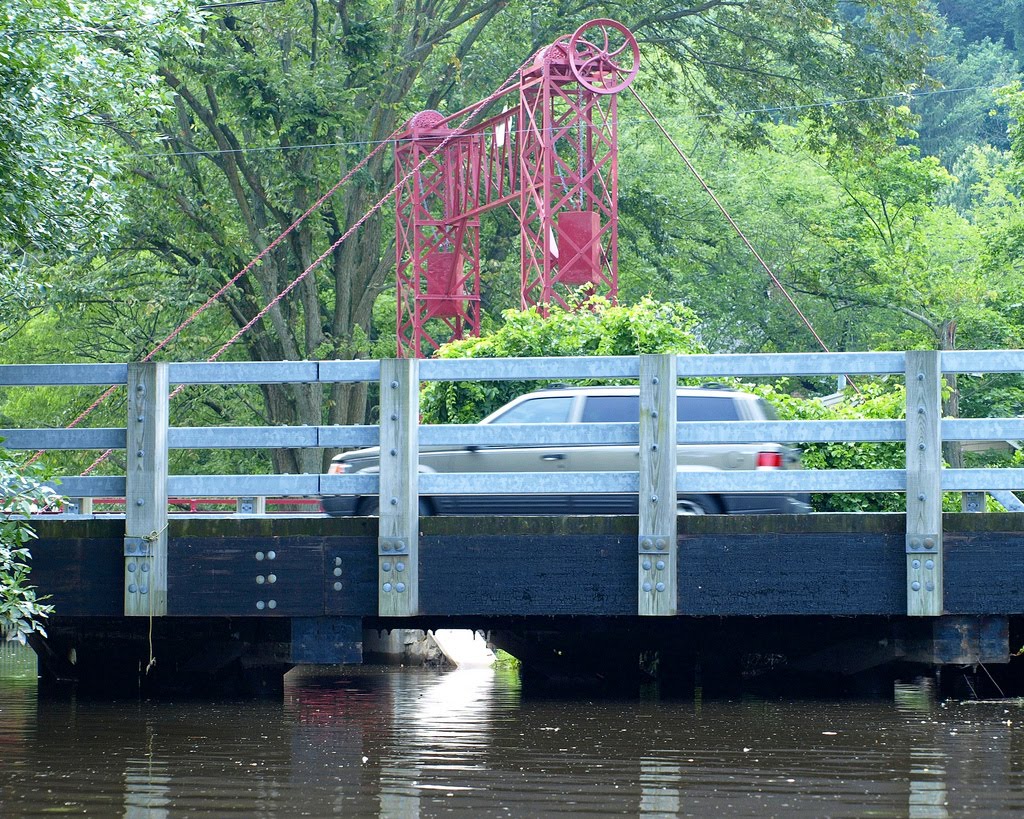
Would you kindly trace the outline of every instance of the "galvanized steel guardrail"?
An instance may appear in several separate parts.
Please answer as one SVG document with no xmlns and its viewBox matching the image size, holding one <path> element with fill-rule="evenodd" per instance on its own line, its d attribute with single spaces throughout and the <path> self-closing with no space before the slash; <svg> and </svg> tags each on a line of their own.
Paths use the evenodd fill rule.
<svg viewBox="0 0 1024 819">
<path fill-rule="evenodd" d="M 839 353 L 688 355 L 676 357 L 677 376 L 705 378 L 904 374 L 907 356 L 902 352 Z M 906 442 L 905 420 L 824 420 L 820 421 L 766 421 L 680 422 L 677 426 L 677 443 Z M 430 359 L 419 362 L 420 381 L 638 379 L 638 357 Z M 682 472 L 677 477 L 679 490 L 698 492 L 837 492 L 906 491 L 905 470 Z M 167 429 L 167 444 L 170 449 L 341 448 L 377 446 L 380 437 L 378 426 L 179 427 Z M 418 431 L 423 446 L 533 446 L 587 444 L 635 445 L 638 440 L 638 423 L 572 425 L 427 425 Z M 170 384 L 240 384 L 365 382 L 380 379 L 379 361 L 330 361 L 318 362 L 171 363 L 166 365 Z M 167 477 L 170 494 L 218 497 L 376 493 L 376 475 L 178 475 Z M 425 475 L 420 478 L 420 492 L 455 494 L 576 491 L 637 492 L 637 473 L 527 473 L 490 476 L 484 488 L 473 476 Z M 128 384 L 127 364 L 0 365 L 0 386 L 72 386 Z M 125 449 L 126 428 L 0 429 L 4 447 L 10 450 L 88 450 Z M 1024 350 L 939 352 L 941 372 L 997 373 L 1024 372 Z M 942 440 L 1024 440 L 1024 418 L 942 419 Z M 951 492 L 1024 489 L 1024 469 L 947 469 L 942 472 L 942 488 Z M 124 495 L 125 478 L 113 476 L 62 477 L 59 491 L 73 497 L 103 497 Z"/>
<path fill-rule="evenodd" d="M 1024 351 L 987 351 L 729 355 L 376 361 L 46 365 L 0 365 L 0 387 L 127 384 L 129 409 L 125 428 L 0 430 L 7 449 L 126 449 L 126 476 L 68 476 L 59 491 L 74 497 L 126 496 L 125 614 L 166 614 L 167 497 L 312 496 L 332 494 L 379 494 L 382 499 L 379 526 L 379 615 L 408 616 L 418 611 L 418 494 L 447 494 L 577 492 L 639 492 L 638 614 L 663 615 L 676 613 L 677 538 L 676 492 L 905 492 L 907 508 L 907 609 L 910 616 L 942 613 L 942 492 L 1024 489 L 1024 469 L 943 469 L 941 455 L 942 440 L 1024 440 L 1024 419 L 941 419 L 942 373 L 1024 373 Z M 675 385 L 679 377 L 766 377 L 836 375 L 902 375 L 907 385 L 907 420 L 676 422 Z M 419 426 L 418 394 L 422 381 L 632 379 L 641 384 L 639 423 L 568 425 Z M 336 383 L 380 381 L 382 424 L 374 426 L 168 428 L 168 397 L 170 384 Z M 708 471 L 677 469 L 675 450 L 680 443 L 799 442 L 903 442 L 907 461 L 905 469 Z M 638 445 L 640 456 L 637 472 L 537 473 L 488 474 L 486 483 L 474 474 L 418 474 L 416 453 L 420 446 L 603 444 Z M 171 448 L 355 447 L 381 445 L 380 475 L 167 475 L 167 451 Z"/>
</svg>

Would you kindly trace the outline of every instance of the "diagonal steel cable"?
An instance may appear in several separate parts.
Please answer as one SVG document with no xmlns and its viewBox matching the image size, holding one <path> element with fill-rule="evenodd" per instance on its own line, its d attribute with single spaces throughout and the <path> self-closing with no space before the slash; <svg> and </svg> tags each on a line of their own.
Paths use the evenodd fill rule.
<svg viewBox="0 0 1024 819">
<path fill-rule="evenodd" d="M 139 361 L 147 362 L 176 338 L 185 329 L 214 304 L 236 283 L 270 253 L 280 245 L 282 241 L 320 207 L 357 173 L 365 167 L 373 157 L 383 149 L 385 145 L 392 143 L 402 129 L 396 129 L 386 140 L 380 142 L 344 176 L 247 264 L 152 349 Z M 118 389 L 120 385 L 112 385 L 71 422 L 67 425 L 68 429 L 76 427 L 101 405 Z M 26 462 L 26 466 L 33 463 L 41 457 L 45 450 L 39 450 Z"/>
<path fill-rule="evenodd" d="M 450 142 L 460 136 L 460 132 L 482 109 L 512 89 L 510 84 L 528 62 L 523 62 L 496 91 L 476 104 L 450 133 L 413 168 L 403 177 L 340 237 L 269 302 L 212 355 L 205 360 L 211 363 L 216 361 L 236 342 L 314 271 L 345 241 L 353 234 L 435 156 L 447 147 Z M 110 456 L 114 450 L 108 449 L 80 474 L 87 475 Z M 173 399 L 188 386 L 181 384 L 171 392 L 169 398 Z"/>
<path fill-rule="evenodd" d="M 741 229 L 710 187 L 664 126 L 639 95 L 635 89 L 630 86 L 630 91 L 642 108 L 657 126 L 688 169 L 721 212 L 736 233 L 750 252 L 765 271 L 773 283 L 781 292 L 820 346 L 826 353 L 831 351 L 792 296 Z M 860 392 L 853 380 L 847 374 L 846 379 L 860 395 Z"/>
</svg>

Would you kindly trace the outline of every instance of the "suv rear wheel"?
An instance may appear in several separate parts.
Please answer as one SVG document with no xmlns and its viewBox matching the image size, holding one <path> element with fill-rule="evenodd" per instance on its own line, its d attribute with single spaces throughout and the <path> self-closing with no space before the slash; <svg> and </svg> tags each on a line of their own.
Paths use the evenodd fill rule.
<svg viewBox="0 0 1024 819">
<path fill-rule="evenodd" d="M 709 498 L 701 499 L 679 498 L 677 501 L 677 515 L 684 515 L 691 516 L 715 514 L 719 511 L 714 501 Z"/>
</svg>

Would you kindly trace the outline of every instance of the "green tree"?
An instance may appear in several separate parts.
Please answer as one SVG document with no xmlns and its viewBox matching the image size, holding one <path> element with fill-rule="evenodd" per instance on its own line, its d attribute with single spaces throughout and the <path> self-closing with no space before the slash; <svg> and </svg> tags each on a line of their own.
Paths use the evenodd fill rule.
<svg viewBox="0 0 1024 819">
<path fill-rule="evenodd" d="M 568 311 L 555 307 L 545 317 L 535 308 L 526 311 L 510 310 L 504 314 L 505 324 L 479 338 L 466 339 L 443 345 L 437 355 L 442 358 L 490 358 L 548 356 L 590 356 L 635 355 L 642 353 L 694 353 L 707 351 L 695 336 L 697 316 L 682 304 L 660 304 L 646 297 L 632 306 L 614 306 L 602 299 L 587 301 L 580 310 Z M 481 381 L 477 382 L 431 382 L 424 387 L 421 397 L 421 412 L 426 423 L 475 423 L 516 396 L 548 383 L 516 381 Z"/>
<path fill-rule="evenodd" d="M 39 483 L 34 474 L 15 463 L 4 451 L 0 450 L 0 637 L 24 643 L 27 635 L 38 632 L 46 636 L 42 622 L 52 611 L 52 606 L 42 603 L 29 581 L 31 555 L 27 545 L 36 535 L 28 522 L 34 510 L 59 502 L 57 494 Z"/>
<path fill-rule="evenodd" d="M 9 0 L 0 7 L 0 191 L 0 340 L 15 333 L 31 314 L 45 304 L 48 292 L 63 285 L 53 263 L 92 250 L 110 248 L 124 197 L 116 182 L 119 169 L 114 132 L 152 127 L 152 117 L 163 99 L 162 89 L 152 80 L 156 52 L 189 31 L 187 5 L 177 0 L 128 0 L 122 3 L 111 0 Z"/>
<path fill-rule="evenodd" d="M 172 44 L 162 49 L 159 76 L 174 100 L 155 134 L 124 134 L 135 157 L 128 167 L 135 181 L 119 248 L 83 269 L 84 309 L 75 321 L 104 327 L 109 349 L 120 343 L 122 358 L 135 358 L 260 251 L 376 143 L 414 112 L 427 108 L 454 110 L 492 90 L 539 46 L 601 13 L 620 17 L 638 33 L 652 70 L 643 83 L 663 82 L 748 144 L 761 136 L 770 113 L 731 115 L 733 110 L 851 95 L 870 97 L 895 91 L 920 76 L 925 53 L 914 38 L 931 23 L 914 0 L 844 4 L 831 0 L 805 2 L 798 16 L 785 1 L 605 4 L 441 1 L 408 3 L 287 2 L 211 9 L 199 48 Z M 376 296 L 390 285 L 389 219 L 379 213 L 243 337 L 233 357 L 271 360 L 345 357 L 366 354 Z M 224 296 L 225 309 L 177 344 L 179 358 L 208 354 L 294 279 L 392 184 L 390 161 L 381 155 Z M 365 392 L 342 384 L 325 395 L 315 389 L 269 385 L 262 394 L 268 423 L 344 423 L 362 420 Z M 852 139 L 884 129 L 886 106 L 867 103 L 857 114 L 823 106 L 812 113 L 818 135 L 840 129 Z M 274 465 L 280 471 L 317 471 L 316 452 L 279 453 Z M 89 282 L 118 282 L 117 298 L 109 298 Z M 490 261 L 508 251 L 487 250 Z"/>
</svg>

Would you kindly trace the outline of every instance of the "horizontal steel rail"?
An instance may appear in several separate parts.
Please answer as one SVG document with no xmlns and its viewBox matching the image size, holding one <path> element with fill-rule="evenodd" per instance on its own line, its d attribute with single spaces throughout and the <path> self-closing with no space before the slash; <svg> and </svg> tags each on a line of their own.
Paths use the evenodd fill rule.
<svg viewBox="0 0 1024 819">
<path fill-rule="evenodd" d="M 813 420 L 809 421 L 746 421 L 678 422 L 677 437 L 678 444 L 854 442 L 904 442 L 905 422 L 901 420 Z M 637 445 L 639 424 L 631 423 L 574 424 L 421 425 L 420 440 L 424 446 L 476 446 Z M 168 431 L 170 449 L 243 449 L 373 447 L 380 441 L 377 426 L 172 427 Z M 124 449 L 126 440 L 124 428 L 59 429 L 39 428 L 35 429 L 0 429 L 3 448 L 14 450 L 65 450 Z M 944 440 L 973 441 L 1024 440 L 1024 419 L 945 419 L 940 423 Z"/>
<path fill-rule="evenodd" d="M 858 353 L 683 355 L 675 357 L 677 376 L 710 378 L 787 376 L 903 374 L 908 358 L 906 352 Z M 675 431 L 678 444 L 905 442 L 908 428 L 904 420 L 753 421 L 679 422 Z M 548 447 L 555 446 L 638 446 L 638 423 L 587 424 L 420 425 L 417 437 L 422 448 Z M 496 359 L 428 359 L 418 363 L 420 382 L 463 380 L 638 380 L 640 359 L 632 356 L 581 357 Z M 679 491 L 708 492 L 904 491 L 907 486 L 904 470 L 849 470 L 828 472 L 785 470 L 715 472 L 681 469 L 677 475 Z M 174 427 L 166 430 L 169 449 L 252 449 L 374 447 L 380 442 L 379 426 Z M 166 366 L 170 384 L 356 383 L 381 379 L 381 361 L 343 361 L 172 363 Z M 377 474 L 307 475 L 168 476 L 170 492 L 200 496 L 374 494 L 378 486 Z M 635 492 L 636 473 L 587 473 L 555 472 L 487 476 L 422 474 L 419 491 L 428 494 L 579 492 Z M 128 368 L 125 364 L 0 365 L 0 386 L 83 386 L 127 383 Z M 38 429 L 0 429 L 4 447 L 13 450 L 76 450 L 125 449 L 126 428 Z M 984 419 L 942 419 L 941 438 L 953 441 L 1024 441 L 1024 418 Z M 967 373 L 1024 372 L 1024 350 L 942 352 L 939 358 L 941 371 Z M 1024 470 L 1006 469 L 942 470 L 941 486 L 946 491 L 1008 490 L 1024 488 Z M 124 477 L 66 477 L 59 491 L 75 498 L 123 495 Z"/>
</svg>

